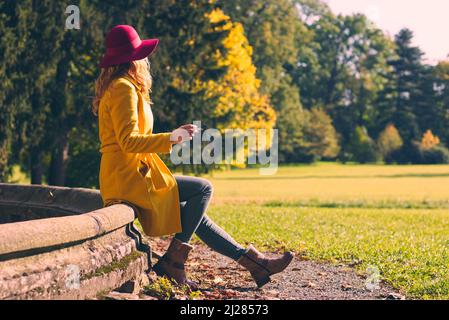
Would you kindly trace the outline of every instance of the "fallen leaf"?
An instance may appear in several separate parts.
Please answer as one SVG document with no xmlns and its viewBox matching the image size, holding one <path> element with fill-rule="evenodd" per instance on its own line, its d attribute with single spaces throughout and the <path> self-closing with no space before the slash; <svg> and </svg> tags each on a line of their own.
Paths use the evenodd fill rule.
<svg viewBox="0 0 449 320">
<path fill-rule="evenodd" d="M 271 295 L 278 296 L 279 294 L 279 292 L 275 290 L 269 290 L 265 291 L 266 294 Z"/>
<path fill-rule="evenodd" d="M 216 284 L 223 283 L 225 282 L 224 279 L 223 279 L 220 277 L 216 277 L 213 279 L 213 283 Z"/>
<path fill-rule="evenodd" d="M 236 295 L 237 294 L 235 290 L 229 289 L 227 289 L 223 291 L 223 295 L 227 297 L 232 297 Z"/>
<path fill-rule="evenodd" d="M 188 265 L 190 266 L 188 267 L 196 267 L 200 265 L 200 263 L 195 261 L 194 262 L 190 262 Z"/>
<path fill-rule="evenodd" d="M 354 289 L 353 286 L 352 286 L 348 284 L 344 284 L 341 286 L 344 291 L 348 291 Z"/>
</svg>

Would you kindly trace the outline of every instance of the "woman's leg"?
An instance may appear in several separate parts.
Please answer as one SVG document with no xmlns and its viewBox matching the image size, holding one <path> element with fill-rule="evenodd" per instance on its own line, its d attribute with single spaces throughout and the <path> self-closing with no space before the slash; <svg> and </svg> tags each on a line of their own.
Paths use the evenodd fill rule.
<svg viewBox="0 0 449 320">
<path fill-rule="evenodd" d="M 270 276 L 274 274 L 282 271 L 289 265 L 293 258 L 293 254 L 289 252 L 284 253 L 281 257 L 273 258 L 269 258 L 255 249 L 251 244 L 247 251 L 222 229 L 218 226 L 205 214 L 212 194 L 212 186 L 209 181 L 199 178 L 180 176 L 176 176 L 180 196 L 181 206 L 181 214 L 182 232 L 176 234 L 172 242 L 174 245 L 186 249 L 182 250 L 174 249 L 176 253 L 184 251 L 184 256 L 180 260 L 183 265 L 191 248 L 187 243 L 191 238 L 195 231 L 201 240 L 214 250 L 236 261 L 248 270 L 259 287 L 261 287 L 270 281 Z M 185 278 L 184 268 L 181 268 L 178 272 L 177 276 L 180 281 L 188 282 L 192 285 L 196 285 Z"/>
<path fill-rule="evenodd" d="M 197 236 L 212 249 L 217 252 L 232 259 L 236 261 L 248 250 L 244 248 L 238 243 L 227 233 L 210 219 L 206 214 L 202 220 L 196 231 Z"/>
<path fill-rule="evenodd" d="M 186 275 L 184 265 L 193 246 L 189 245 L 188 243 L 201 220 L 206 209 L 211 195 L 211 190 L 208 190 L 207 185 L 200 180 L 195 180 L 189 177 L 176 177 L 181 204 L 181 218 L 182 232 L 175 235 L 165 253 L 154 266 L 153 269 L 158 276 L 166 276 L 173 279 L 180 284 L 186 284 L 192 289 L 197 290 L 198 284 L 188 279 Z"/>
<path fill-rule="evenodd" d="M 184 176 L 175 176 L 178 186 L 180 201 L 185 203 L 181 207 L 181 216 L 182 232 L 175 235 L 175 238 L 183 242 L 189 242 L 194 232 L 198 235 L 198 237 L 212 249 L 234 260 L 238 260 L 247 250 L 239 244 L 221 228 L 217 225 L 205 214 L 211 197 L 213 192 L 212 186 L 208 180 L 200 178 Z"/>
<path fill-rule="evenodd" d="M 182 231 L 176 234 L 175 238 L 183 242 L 189 242 L 200 223 L 208 206 L 212 193 L 212 189 L 209 182 L 207 180 L 199 178 L 186 176 L 174 176 L 177 182 L 180 201 L 181 203 L 181 219 Z"/>
</svg>

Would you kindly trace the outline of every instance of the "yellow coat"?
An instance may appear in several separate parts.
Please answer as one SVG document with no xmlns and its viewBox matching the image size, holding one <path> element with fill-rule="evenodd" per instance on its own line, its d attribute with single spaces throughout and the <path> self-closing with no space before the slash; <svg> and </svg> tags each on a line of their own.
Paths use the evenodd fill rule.
<svg viewBox="0 0 449 320">
<path fill-rule="evenodd" d="M 153 115 L 144 95 L 139 92 L 137 83 L 130 77 L 126 76 L 114 80 L 105 93 L 100 102 L 98 113 L 101 160 L 99 179 L 101 195 L 105 206 L 120 202 L 131 203 L 138 210 L 138 218 L 146 234 L 150 236 L 158 236 L 181 232 L 180 207 L 178 189 L 175 178 L 160 158 L 156 153 L 170 153 L 172 149 L 172 142 L 170 142 L 170 133 L 163 133 L 153 134 Z"/>
</svg>

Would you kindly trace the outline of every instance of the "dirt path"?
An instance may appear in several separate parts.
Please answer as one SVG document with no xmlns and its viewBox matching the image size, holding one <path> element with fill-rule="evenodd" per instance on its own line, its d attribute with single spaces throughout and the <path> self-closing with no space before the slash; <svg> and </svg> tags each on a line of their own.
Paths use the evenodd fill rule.
<svg viewBox="0 0 449 320">
<path fill-rule="evenodd" d="M 261 289 L 257 289 L 248 272 L 235 262 L 214 252 L 204 245 L 197 243 L 189 258 L 186 269 L 192 279 L 199 282 L 204 299 L 279 299 L 300 300 L 305 299 L 309 300 L 318 299 L 335 300 L 350 299 L 354 300 L 377 299 L 399 299 L 403 297 L 386 284 L 380 282 L 380 288 L 371 291 L 366 288 L 365 279 L 357 275 L 353 269 L 345 266 L 336 266 L 301 260 L 296 258 L 283 273 L 272 276 L 272 281 Z M 160 239 L 152 243 L 153 250 L 158 253 L 164 252 L 170 241 L 166 239 Z"/>
</svg>

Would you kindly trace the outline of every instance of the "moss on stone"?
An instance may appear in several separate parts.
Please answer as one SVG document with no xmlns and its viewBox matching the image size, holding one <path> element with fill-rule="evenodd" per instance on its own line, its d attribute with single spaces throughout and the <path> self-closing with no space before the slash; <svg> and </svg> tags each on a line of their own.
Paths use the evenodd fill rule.
<svg viewBox="0 0 449 320">
<path fill-rule="evenodd" d="M 100 276 L 105 275 L 113 271 L 120 270 L 124 271 L 125 270 L 126 270 L 130 263 L 136 260 L 144 255 L 144 253 L 137 251 L 133 251 L 132 253 L 124 257 L 120 260 L 116 261 L 114 261 L 110 264 L 99 268 L 92 272 L 81 277 L 81 281 L 87 280 L 96 277 Z"/>
</svg>

